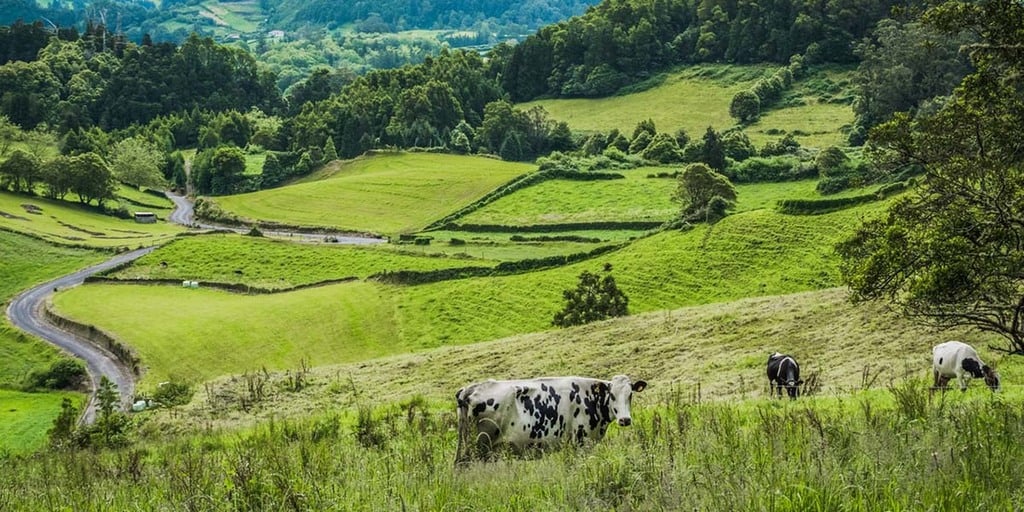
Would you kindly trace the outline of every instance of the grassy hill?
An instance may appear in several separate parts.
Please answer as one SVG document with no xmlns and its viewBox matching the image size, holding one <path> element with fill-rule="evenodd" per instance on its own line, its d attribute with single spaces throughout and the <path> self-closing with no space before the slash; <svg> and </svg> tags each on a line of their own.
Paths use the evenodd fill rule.
<svg viewBox="0 0 1024 512">
<path fill-rule="evenodd" d="M 309 177 L 291 186 L 235 196 L 216 197 L 215 201 L 225 211 L 247 219 L 266 220 L 297 226 L 318 226 L 346 230 L 394 234 L 415 231 L 478 198 L 514 177 L 531 171 L 533 166 L 481 157 L 418 153 L 380 153 L 349 161 L 333 163 Z"/>
<path fill-rule="evenodd" d="M 60 201 L 14 194 L 0 191 L 0 229 L 21 233 L 56 244 L 102 248 L 135 248 L 164 241 L 183 231 L 181 227 L 160 221 L 154 224 L 140 224 L 133 221 L 100 214 L 92 208 L 68 201 Z M 141 200 L 159 202 L 158 198 L 137 193 Z M 151 203 L 144 207 L 152 211 Z"/>
<path fill-rule="evenodd" d="M 749 89 L 756 80 L 771 73 L 773 68 L 765 66 L 750 66 L 703 64 L 663 74 L 638 87 L 624 89 L 619 95 L 596 99 L 546 99 L 520 104 L 521 109 L 541 105 L 556 119 L 567 122 L 573 130 L 607 132 L 616 128 L 628 135 L 641 120 L 652 119 L 659 131 L 671 133 L 681 127 L 692 137 L 700 137 L 709 125 L 721 132 L 737 123 L 728 113 L 731 100 L 737 92 Z M 849 70 L 828 68 L 814 71 L 810 76 L 796 82 L 791 92 L 771 109 L 764 112 L 761 120 L 744 129 L 757 148 L 787 133 L 793 133 L 802 146 L 816 147 L 844 144 L 845 138 L 840 129 L 853 122 L 853 112 L 847 102 L 832 102 L 842 100 L 842 91 L 849 86 Z"/>
<path fill-rule="evenodd" d="M 561 306 L 561 291 L 575 286 L 578 274 L 584 270 L 599 271 L 607 262 L 621 288 L 631 297 L 631 312 L 642 312 L 817 289 L 837 284 L 833 244 L 848 233 L 856 219 L 879 211 L 882 204 L 873 204 L 822 216 L 790 216 L 763 209 L 731 216 L 713 226 L 701 226 L 686 232 L 669 231 L 637 241 L 623 249 L 593 260 L 548 270 L 506 276 L 462 279 L 415 286 L 388 285 L 372 282 L 347 283 L 268 296 L 242 296 L 218 291 L 130 285 L 87 285 L 60 293 L 53 302 L 63 314 L 101 327 L 134 346 L 150 369 L 144 382 L 158 382 L 174 375 L 197 381 L 248 370 L 298 368 L 303 361 L 311 366 L 364 359 L 440 346 L 466 344 L 550 328 L 551 317 Z"/>
</svg>

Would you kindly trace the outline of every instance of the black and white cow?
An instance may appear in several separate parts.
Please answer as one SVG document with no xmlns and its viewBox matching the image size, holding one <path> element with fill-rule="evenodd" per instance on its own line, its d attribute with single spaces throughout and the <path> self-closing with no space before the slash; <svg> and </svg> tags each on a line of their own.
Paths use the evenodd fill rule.
<svg viewBox="0 0 1024 512">
<path fill-rule="evenodd" d="M 784 386 L 790 398 L 795 399 L 799 394 L 799 387 L 804 381 L 800 379 L 800 372 L 799 365 L 792 356 L 775 352 L 769 356 L 767 364 L 767 375 L 772 396 L 775 397 L 776 391 L 781 398 Z"/>
<path fill-rule="evenodd" d="M 935 388 L 945 389 L 950 379 L 956 377 L 960 384 L 961 391 L 965 391 L 971 378 L 983 378 L 991 390 L 998 391 L 1000 387 L 1000 381 L 998 373 L 992 368 L 982 362 L 975 349 L 968 344 L 958 341 L 949 341 L 933 346 L 933 371 L 935 382 Z"/>
<path fill-rule="evenodd" d="M 623 427 L 631 425 L 631 401 L 633 393 L 643 391 L 647 384 L 643 381 L 632 382 L 626 375 L 617 375 L 609 381 L 582 377 L 554 377 L 504 381 L 490 380 L 465 386 L 456 393 L 459 427 L 459 435 L 456 459 L 457 464 L 476 457 L 486 457 L 497 446 L 508 446 L 518 453 L 529 447 L 551 448 L 567 441 L 582 444 L 588 440 L 600 440 L 613 420 Z"/>
</svg>

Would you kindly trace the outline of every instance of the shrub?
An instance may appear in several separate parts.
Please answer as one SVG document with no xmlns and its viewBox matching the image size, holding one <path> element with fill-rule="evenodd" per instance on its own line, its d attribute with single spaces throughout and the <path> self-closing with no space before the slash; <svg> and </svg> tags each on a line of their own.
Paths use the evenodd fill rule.
<svg viewBox="0 0 1024 512">
<path fill-rule="evenodd" d="M 756 120 L 760 114 L 760 107 L 761 101 L 757 94 L 748 90 L 738 92 L 732 99 L 729 109 L 730 115 L 742 123 L 747 123 Z"/>
<path fill-rule="evenodd" d="M 161 405 L 168 406 L 182 405 L 186 404 L 191 400 L 193 393 L 191 386 L 184 382 L 173 378 L 171 381 L 161 383 L 152 394 L 152 399 Z"/>
<path fill-rule="evenodd" d="M 585 270 L 579 277 L 579 283 L 575 289 L 563 291 L 563 296 L 566 301 L 565 307 L 554 315 L 553 325 L 563 327 L 584 324 L 609 318 L 628 315 L 628 298 L 622 291 L 618 289 L 613 277 L 607 274 L 604 278 Z"/>
<path fill-rule="evenodd" d="M 83 364 L 78 360 L 67 358 L 62 358 L 52 363 L 49 368 L 44 371 L 35 372 L 30 376 L 31 386 L 37 388 L 43 388 L 57 390 L 73 390 L 80 389 L 86 381 L 87 373 Z"/>
</svg>

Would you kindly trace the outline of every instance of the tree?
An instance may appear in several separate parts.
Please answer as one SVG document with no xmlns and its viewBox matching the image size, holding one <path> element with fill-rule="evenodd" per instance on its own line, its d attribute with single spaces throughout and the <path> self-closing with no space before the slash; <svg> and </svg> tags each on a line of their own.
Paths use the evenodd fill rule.
<svg viewBox="0 0 1024 512">
<path fill-rule="evenodd" d="M 52 427 L 48 430 L 48 434 L 50 445 L 55 448 L 62 448 L 67 446 L 71 443 L 79 414 L 77 409 L 69 398 L 63 398 L 61 405 L 61 412 L 54 420 Z"/>
<path fill-rule="evenodd" d="M 892 206 L 885 217 L 867 222 L 837 248 L 842 258 L 841 275 L 856 301 L 885 299 L 906 315 L 940 327 L 971 326 L 1000 336 L 1010 343 L 1004 351 L 1024 355 L 1024 141 L 1019 134 L 1024 132 L 1024 39 L 1024 5 L 1014 0 L 986 0 L 970 4 L 950 3 L 927 11 L 924 20 L 953 34 L 966 29 L 982 36 L 981 42 L 971 47 L 971 58 L 978 71 L 966 77 L 938 113 L 914 117 L 904 112 L 872 130 L 870 140 L 876 148 L 871 155 L 879 168 L 895 172 L 911 167 L 923 172 L 917 190 Z"/>
<path fill-rule="evenodd" d="M 640 155 L 645 159 L 663 163 L 681 162 L 683 156 L 675 138 L 671 135 L 667 133 L 658 133 Z"/>
<path fill-rule="evenodd" d="M 609 274 L 602 278 L 598 275 L 585 270 L 579 277 L 579 283 L 575 289 L 563 291 L 563 297 L 566 302 L 565 307 L 554 315 L 553 325 L 561 327 L 580 325 L 610 318 L 628 315 L 628 297 L 617 286 L 613 277 Z"/>
<path fill-rule="evenodd" d="M 69 193 L 71 185 L 71 179 L 69 169 L 72 164 L 71 158 L 63 155 L 58 155 L 57 157 L 42 164 L 40 168 L 40 181 L 44 184 L 46 197 L 53 199 L 62 199 Z"/>
<path fill-rule="evenodd" d="M 71 157 L 68 173 L 70 178 L 69 190 L 77 195 L 81 203 L 86 204 L 95 199 L 100 207 L 105 200 L 113 198 L 116 187 L 112 172 L 103 159 L 93 152 L 89 152 Z"/>
<path fill-rule="evenodd" d="M 324 163 L 333 161 L 338 159 L 338 155 L 333 138 L 329 136 L 327 140 L 323 149 L 323 159 Z"/>
<path fill-rule="evenodd" d="M 9 188 L 15 192 L 32 192 L 35 182 L 40 178 L 40 165 L 35 155 L 26 152 L 20 149 L 13 151 L 6 161 L 0 163 L 0 180 L 4 185 L 5 188 Z"/>
<path fill-rule="evenodd" d="M 758 96 L 749 90 L 745 90 L 737 93 L 732 99 L 729 110 L 730 115 L 742 123 L 748 123 L 754 121 L 759 117 L 760 113 L 761 102 Z"/>
<path fill-rule="evenodd" d="M 718 170 L 722 170 L 726 168 L 725 149 L 720 136 L 713 128 L 709 126 L 702 140 L 702 147 L 699 159 L 713 169 Z"/>
<path fill-rule="evenodd" d="M 151 143 L 140 137 L 136 136 L 120 141 L 111 148 L 108 160 L 113 174 L 117 180 L 134 186 L 160 190 L 166 188 L 167 184 L 163 176 L 162 170 L 165 159 L 163 154 Z"/>
<path fill-rule="evenodd" d="M 675 199 L 681 202 L 681 218 L 686 221 L 714 221 L 724 215 L 725 211 L 735 203 L 737 196 L 735 188 L 727 178 L 711 169 L 703 163 L 695 163 L 687 166 L 679 176 Z"/>
<path fill-rule="evenodd" d="M 210 193 L 216 195 L 225 195 L 235 193 L 239 184 L 242 180 L 245 169 L 245 156 L 242 150 L 233 146 L 222 146 L 213 151 L 210 163 L 210 172 L 211 176 L 210 185 Z"/>
</svg>

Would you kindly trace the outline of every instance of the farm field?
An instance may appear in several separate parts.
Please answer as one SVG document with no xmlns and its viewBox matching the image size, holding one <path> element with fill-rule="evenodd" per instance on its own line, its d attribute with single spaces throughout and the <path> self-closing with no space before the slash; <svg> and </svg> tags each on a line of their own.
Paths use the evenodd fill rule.
<svg viewBox="0 0 1024 512">
<path fill-rule="evenodd" d="M 470 266 L 493 266 L 498 262 L 491 260 L 471 260 L 437 257 L 386 251 L 366 247 L 325 244 L 298 244 L 276 239 L 259 238 L 237 235 L 211 234 L 179 238 L 141 258 L 128 267 L 109 274 L 111 278 L 128 280 L 137 279 L 149 280 L 156 279 L 195 280 L 221 283 L 242 284 L 265 289 L 284 289 L 334 280 L 350 278 L 364 279 L 379 272 L 405 270 L 432 270 Z"/>
<path fill-rule="evenodd" d="M 44 502 L 57 507 L 96 503 L 127 509 L 145 508 L 202 494 L 230 509 L 249 502 L 276 509 L 301 492 L 305 506 L 327 509 L 340 504 L 352 510 L 472 508 L 510 510 L 672 509 L 683 501 L 702 510 L 876 510 L 879 499 L 894 509 L 968 510 L 980 503 L 995 510 L 1013 509 L 1021 498 L 1024 422 L 1019 388 L 995 396 L 976 382 L 969 391 L 930 395 L 925 380 L 928 346 L 945 337 L 889 315 L 882 306 L 850 306 L 841 290 L 830 290 L 637 315 L 575 328 L 342 366 L 315 369 L 305 375 L 301 391 L 287 391 L 287 376 L 271 375 L 262 383 L 269 393 L 240 410 L 247 378 L 221 379 L 182 411 L 154 412 L 147 426 L 152 433 L 185 427 L 189 437 L 156 437 L 142 451 L 68 451 L 54 456 L 59 462 L 36 458 L 10 459 L 0 477 L 0 499 L 15 505 Z M 648 390 L 633 397 L 631 428 L 612 426 L 602 443 L 536 457 L 501 456 L 497 461 L 452 468 L 457 438 L 452 390 L 482 378 L 565 371 L 567 367 L 582 374 L 605 375 L 622 372 L 648 380 Z M 794 401 L 764 399 L 763 366 L 767 353 L 782 344 L 804 355 L 805 368 L 820 375 L 824 391 Z M 1020 364 L 1008 357 L 1001 366 L 1004 373 L 1020 377 Z M 949 486 L 987 490 L 983 492 L 948 493 Z M 965 339 L 984 347 L 985 338 L 968 335 Z M 176 483 L 174 475 L 188 475 L 189 485 Z M 122 485 L 130 470 L 137 485 Z M 144 461 L 131 467 L 132 453 Z M 268 482 L 236 487 L 236 482 Z"/>
<path fill-rule="evenodd" d="M 7 453 L 21 454 L 36 451 L 47 443 L 46 433 L 61 410 L 61 403 L 64 398 L 71 398 L 79 408 L 82 401 L 82 395 L 74 393 L 29 393 L 0 389 L 0 441 L 0 454 Z"/>
<path fill-rule="evenodd" d="M 652 119 L 659 131 L 671 133 L 681 127 L 693 138 L 700 137 L 709 125 L 720 132 L 737 124 L 728 113 L 731 100 L 737 92 L 747 89 L 764 74 L 771 74 L 771 66 L 748 66 L 704 64 L 668 73 L 650 89 L 598 99 L 548 99 L 519 104 L 521 108 L 540 106 L 546 109 L 554 119 L 567 122 L 573 130 L 607 132 L 615 128 L 629 135 L 640 120 Z M 819 147 L 844 144 L 845 136 L 839 129 L 853 122 L 853 112 L 848 104 L 823 102 L 819 97 L 820 91 L 801 85 L 807 82 L 834 82 L 838 89 L 847 77 L 848 71 L 830 68 L 797 82 L 789 97 L 805 98 L 800 104 L 775 107 L 764 112 L 762 119 L 744 129 L 757 148 L 788 133 L 793 133 L 802 146 Z"/>
<path fill-rule="evenodd" d="M 507 162 L 483 157 L 419 153 L 380 154 L 334 163 L 291 186 L 234 196 L 216 197 L 215 202 L 225 211 L 243 218 L 263 221 L 268 220 L 289 225 L 327 227 L 336 229 L 391 234 L 417 231 L 431 222 L 471 202 L 515 177 L 533 170 L 529 164 Z"/>
<path fill-rule="evenodd" d="M 631 310 L 635 313 L 714 302 L 725 302 L 745 297 L 774 295 L 835 286 L 837 272 L 831 246 L 850 230 L 854 219 L 880 211 L 883 202 L 814 217 L 782 215 L 767 209 L 730 216 L 713 226 L 701 226 L 686 232 L 666 232 L 636 241 L 627 247 L 595 259 L 548 270 L 498 277 L 462 279 L 415 286 L 354 282 L 268 296 L 242 296 L 218 291 L 130 285 L 87 285 L 59 293 L 53 301 L 59 311 L 75 319 L 101 327 L 136 348 L 149 368 L 143 382 L 157 382 L 173 375 L 199 380 L 248 370 L 296 368 L 303 359 L 311 366 L 363 359 L 442 346 L 466 344 L 550 328 L 551 317 L 560 306 L 562 290 L 572 287 L 582 270 L 599 271 L 609 263 L 618 284 L 631 299 Z M 172 311 L 170 305 L 184 302 L 189 306 Z"/>
<path fill-rule="evenodd" d="M 160 221 L 154 224 L 139 224 L 132 220 L 103 215 L 75 203 L 20 195 L 0 191 L 0 229 L 21 233 L 56 244 L 114 249 L 121 248 L 135 248 L 164 241 L 183 231 L 183 228 Z"/>
</svg>

